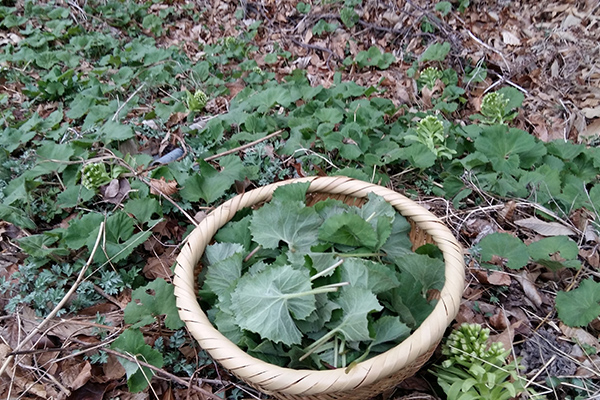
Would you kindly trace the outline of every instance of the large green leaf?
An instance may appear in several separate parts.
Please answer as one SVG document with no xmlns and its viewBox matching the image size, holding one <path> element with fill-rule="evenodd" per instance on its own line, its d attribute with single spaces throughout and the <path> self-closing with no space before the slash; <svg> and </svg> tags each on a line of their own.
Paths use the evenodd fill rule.
<svg viewBox="0 0 600 400">
<path fill-rule="evenodd" d="M 556 306 L 559 318 L 567 325 L 573 327 L 580 326 L 584 326 L 588 324 L 600 315 L 600 283 L 590 278 L 581 282 L 578 288 L 568 292 L 558 292 L 556 298 Z"/>
<path fill-rule="evenodd" d="M 129 324 L 133 324 L 132 328 L 136 328 L 156 322 L 160 316 L 165 315 L 164 323 L 167 328 L 176 330 L 183 327 L 184 325 L 179 316 L 174 295 L 174 287 L 161 278 L 158 278 L 144 286 L 137 289 L 132 292 L 132 300 L 126 307 L 124 311 L 124 321 Z"/>
<path fill-rule="evenodd" d="M 296 270 L 288 265 L 279 267 L 272 267 L 254 275 L 246 274 L 240 279 L 236 288 L 232 295 L 232 309 L 236 317 L 236 321 L 242 328 L 259 334 L 264 338 L 289 345 L 301 343 L 302 335 L 291 317 L 301 320 L 306 318 L 316 309 L 315 305 L 316 301 L 314 294 L 306 294 L 312 289 L 308 270 Z"/>
<path fill-rule="evenodd" d="M 103 263 L 109 260 L 116 263 L 126 258 L 153 233 L 149 230 L 140 232 L 133 234 L 134 228 L 134 224 L 133 219 L 123 212 L 118 212 L 107 218 L 104 235 L 104 239 L 99 246 L 101 246 L 95 254 L 94 260 L 99 263 Z M 87 237 L 86 246 L 91 250 L 95 243 L 99 228 L 97 228 Z"/>
<path fill-rule="evenodd" d="M 515 269 L 519 269 L 525 266 L 529 261 L 529 255 L 527 247 L 521 240 L 507 233 L 493 233 L 484 237 L 480 242 L 482 260 L 489 262 L 495 255 L 503 261 L 508 268 Z"/>
<path fill-rule="evenodd" d="M 577 258 L 579 250 L 577 243 L 566 236 L 556 236 L 542 239 L 532 243 L 528 247 L 530 257 L 536 262 L 554 270 L 566 267 L 577 268 L 581 266 Z M 557 254 L 559 257 L 557 260 Z"/>
<path fill-rule="evenodd" d="M 430 257 L 426 255 L 422 255 L 413 253 L 408 253 L 395 258 L 393 259 L 401 272 L 407 274 L 412 275 L 417 281 L 421 283 L 424 292 L 433 289 L 441 290 L 445 281 L 445 265 L 443 261 L 439 259 Z"/>
<path fill-rule="evenodd" d="M 163 367 L 163 359 L 162 354 L 145 343 L 143 335 L 138 329 L 127 329 L 111 344 L 111 348 L 119 351 L 126 355 L 134 357 L 138 360 L 152 365 L 159 368 Z M 148 386 L 150 380 L 155 373 L 148 367 L 141 367 L 139 363 L 123 358 L 119 357 L 118 360 L 126 371 L 128 387 L 131 392 L 140 392 Z"/>
<path fill-rule="evenodd" d="M 383 308 L 373 293 L 366 289 L 355 287 L 344 290 L 336 302 L 341 308 L 343 312 L 341 320 L 333 322 L 327 325 L 334 332 L 341 332 L 347 341 L 370 341 L 371 339 L 368 327 L 368 314 L 374 311 L 379 311 Z"/>
<path fill-rule="evenodd" d="M 196 202 L 201 199 L 210 204 L 222 196 L 233 185 L 235 180 L 244 180 L 244 169 L 240 159 L 236 157 L 225 157 L 219 162 L 223 170 L 217 171 L 213 166 L 202 160 L 199 162 L 200 172 L 193 175 L 185 181 L 183 189 L 179 192 L 182 198 L 191 202 Z"/>
<path fill-rule="evenodd" d="M 274 200 L 254 212 L 251 220 L 250 229 L 254 241 L 259 244 L 268 249 L 278 248 L 280 240 L 284 242 L 288 245 L 291 252 L 298 251 L 304 253 L 308 252 L 312 246 L 318 242 L 317 233 L 322 221 L 314 209 L 305 206 L 304 202 L 282 202 Z"/>
<path fill-rule="evenodd" d="M 234 252 L 227 252 L 225 258 L 214 259 L 214 261 L 210 261 L 210 265 L 206 273 L 205 282 L 205 288 L 210 290 L 217 295 L 221 303 L 225 303 L 219 307 L 223 310 L 229 306 L 231 293 L 234 289 L 238 279 L 241 277 L 242 266 L 244 255 L 244 249 L 241 245 L 226 243 L 218 243 L 210 247 L 218 246 L 220 249 L 226 245 L 231 248 Z"/>
<path fill-rule="evenodd" d="M 398 286 L 399 282 L 395 275 L 394 271 L 387 266 L 383 264 L 359 258 L 345 258 L 343 264 L 339 267 L 342 282 L 349 282 L 350 287 L 357 287 L 367 289 L 376 294 L 386 291 Z"/>
<path fill-rule="evenodd" d="M 370 223 L 356 214 L 349 213 L 347 214 L 340 214 L 331 216 L 323 223 L 318 232 L 318 238 L 324 241 L 351 246 L 363 246 L 374 249 L 378 246 L 378 237 L 376 232 L 373 228 Z"/>
<path fill-rule="evenodd" d="M 368 195 L 368 202 L 359 209 L 357 213 L 371 225 L 376 232 L 378 241 L 377 248 L 380 248 L 388 239 L 392 231 L 392 224 L 397 213 L 395 209 L 382 197 L 371 192 Z"/>
<path fill-rule="evenodd" d="M 374 339 L 372 345 L 373 346 L 384 343 L 393 341 L 402 340 L 409 336 L 411 331 L 408 326 L 400 321 L 399 317 L 388 315 L 378 318 L 373 324 L 372 329 L 374 333 Z"/>
</svg>

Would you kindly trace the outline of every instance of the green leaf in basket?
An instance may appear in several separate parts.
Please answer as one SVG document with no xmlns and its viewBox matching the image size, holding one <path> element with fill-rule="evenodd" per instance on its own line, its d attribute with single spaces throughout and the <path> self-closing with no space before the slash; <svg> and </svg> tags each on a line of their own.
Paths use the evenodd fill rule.
<svg viewBox="0 0 600 400">
<path fill-rule="evenodd" d="M 349 282 L 351 287 L 358 287 L 370 290 L 375 294 L 384 292 L 398 286 L 399 282 L 395 275 L 394 271 L 389 267 L 383 264 L 373 261 L 356 258 L 346 258 L 343 263 L 339 268 L 342 282 Z"/>
<path fill-rule="evenodd" d="M 412 277 L 422 285 L 423 294 L 431 289 L 442 290 L 445 280 L 445 265 L 442 260 L 424 255 L 409 253 L 395 258 L 394 260 L 399 270 L 404 274 L 412 275 Z"/>
<path fill-rule="evenodd" d="M 342 292 L 336 302 L 341 308 L 343 312 L 341 319 L 330 322 L 326 326 L 331 330 L 326 334 L 305 349 L 306 351 L 305 356 L 317 350 L 331 339 L 337 334 L 341 333 L 347 342 L 356 341 L 372 341 L 368 327 L 368 322 L 367 315 L 374 311 L 379 311 L 383 308 L 373 293 L 366 289 L 355 287 L 350 287 Z"/>
<path fill-rule="evenodd" d="M 370 223 L 356 214 L 347 213 L 349 214 L 340 214 L 329 217 L 321 226 L 318 233 L 318 238 L 324 241 L 351 246 L 364 246 L 368 248 L 375 249 L 378 243 L 378 237 L 376 232 L 373 228 Z"/>
<path fill-rule="evenodd" d="M 301 320 L 309 316 L 315 309 L 315 296 L 312 290 L 308 270 L 296 270 L 288 265 L 278 267 L 272 267 L 254 275 L 246 274 L 239 281 L 235 290 L 232 295 L 232 309 L 236 317 L 236 321 L 241 328 L 260 334 L 264 338 L 290 345 L 300 343 L 302 336 L 292 317 Z"/>
<path fill-rule="evenodd" d="M 304 202 L 296 201 L 291 201 L 283 202 L 275 199 L 259 209 L 255 211 L 251 220 L 250 229 L 254 241 L 259 244 L 268 249 L 278 248 L 281 240 L 288 245 L 291 252 L 308 252 L 312 246 L 318 242 L 317 233 L 322 221 L 314 209 L 305 206 Z"/>
<path fill-rule="evenodd" d="M 368 222 L 369 222 L 377 234 L 378 240 L 377 248 L 381 247 L 386 242 L 390 235 L 392 230 L 392 224 L 397 213 L 395 209 L 382 197 L 372 192 L 368 194 L 368 202 L 357 210 L 359 215 Z"/>
<path fill-rule="evenodd" d="M 382 316 L 373 323 L 372 329 L 374 333 L 374 339 L 372 345 L 373 346 L 385 343 L 404 339 L 409 336 L 411 331 L 408 326 L 400 321 L 399 317 L 389 315 L 387 316 Z"/>
</svg>

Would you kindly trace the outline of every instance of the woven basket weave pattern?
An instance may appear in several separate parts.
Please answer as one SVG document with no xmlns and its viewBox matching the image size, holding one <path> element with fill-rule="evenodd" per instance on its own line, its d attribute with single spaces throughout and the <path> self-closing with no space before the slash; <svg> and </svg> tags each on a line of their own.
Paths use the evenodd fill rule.
<svg viewBox="0 0 600 400">
<path fill-rule="evenodd" d="M 253 387 L 281 399 L 305 400 L 366 399 L 387 390 L 414 373 L 426 362 L 441 339 L 445 330 L 457 313 L 464 284 L 464 265 L 461 247 L 451 233 L 439 219 L 414 202 L 391 190 L 380 186 L 344 177 L 309 177 L 272 184 L 234 197 L 210 213 L 189 236 L 177 260 L 174 282 L 180 316 L 198 342 L 216 361 Z M 323 194 L 346 201 L 351 197 L 360 202 L 371 192 L 380 195 L 410 221 L 413 227 L 410 237 L 415 248 L 425 243 L 434 241 L 443 253 L 446 266 L 444 287 L 440 294 L 440 298 L 432 313 L 411 336 L 397 346 L 384 353 L 362 362 L 350 369 L 347 374 L 344 369 L 320 371 L 288 369 L 269 364 L 248 355 L 227 339 L 214 328 L 197 302 L 194 271 L 206 247 L 220 227 L 232 219 L 238 210 L 270 200 L 275 187 L 294 182 L 311 182 L 309 192 Z"/>
</svg>

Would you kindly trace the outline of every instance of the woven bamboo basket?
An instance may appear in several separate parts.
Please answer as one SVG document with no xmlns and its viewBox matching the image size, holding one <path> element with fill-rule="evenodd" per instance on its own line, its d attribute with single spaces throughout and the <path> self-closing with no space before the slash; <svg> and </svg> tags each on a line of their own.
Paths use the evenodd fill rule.
<svg viewBox="0 0 600 400">
<path fill-rule="evenodd" d="M 279 182 L 256 189 L 232 198 L 211 212 L 188 237 L 177 260 L 174 279 L 175 293 L 179 315 L 202 348 L 210 354 L 213 359 L 251 386 L 267 394 L 283 400 L 315 400 L 352 399 L 361 400 L 373 397 L 395 386 L 403 380 L 413 375 L 430 357 L 442 338 L 445 330 L 457 314 L 464 287 L 464 261 L 461 247 L 448 228 L 436 217 L 421 206 L 396 192 L 381 186 L 345 177 L 308 177 Z M 381 196 L 410 221 L 413 227 L 410 237 L 414 247 L 430 242 L 435 243 L 443 253 L 445 264 L 445 283 L 433 312 L 412 335 L 390 350 L 358 364 L 347 372 L 342 368 L 327 370 L 297 370 L 276 366 L 250 356 L 222 335 L 211 323 L 197 301 L 196 272 L 201 256 L 217 231 L 232 218 L 239 209 L 258 205 L 269 200 L 278 186 L 297 182 L 310 182 L 309 196 L 316 194 L 346 200 L 365 199 L 370 191 Z"/>
</svg>

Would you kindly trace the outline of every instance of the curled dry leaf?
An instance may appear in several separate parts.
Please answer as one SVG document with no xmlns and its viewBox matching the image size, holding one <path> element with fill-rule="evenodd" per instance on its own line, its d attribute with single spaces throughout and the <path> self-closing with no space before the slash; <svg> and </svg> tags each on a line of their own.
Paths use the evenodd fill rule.
<svg viewBox="0 0 600 400">
<path fill-rule="evenodd" d="M 60 373 L 61 383 L 67 387 L 72 390 L 78 389 L 87 383 L 90 379 L 92 377 L 91 372 L 91 364 L 87 361 L 79 363 L 75 363 L 64 370 Z"/>
<path fill-rule="evenodd" d="M 100 192 L 106 202 L 117 205 L 121 203 L 127 196 L 131 188 L 128 180 L 124 178 L 120 179 L 114 179 L 107 185 L 100 187 Z"/>
<path fill-rule="evenodd" d="M 169 196 L 174 194 L 178 191 L 177 186 L 177 182 L 174 180 L 166 181 L 164 177 L 159 178 L 161 179 L 150 179 L 151 189 L 151 194 L 156 195 L 163 194 Z"/>
<path fill-rule="evenodd" d="M 498 310 L 494 315 L 489 318 L 489 322 L 492 327 L 497 331 L 504 331 L 508 326 L 508 319 L 502 309 L 498 309 Z"/>
<path fill-rule="evenodd" d="M 529 274 L 525 271 L 521 271 L 520 273 L 516 275 L 516 280 L 520 283 L 527 298 L 539 308 L 542 304 L 543 300 L 535 285 L 530 278 Z"/>
<path fill-rule="evenodd" d="M 478 269 L 472 271 L 479 282 L 483 284 L 488 284 L 496 286 L 510 286 L 511 282 L 511 276 L 501 271 L 493 271 Z"/>
<path fill-rule="evenodd" d="M 518 226 L 525 228 L 530 229 L 539 234 L 543 236 L 565 236 L 576 235 L 576 233 L 570 228 L 558 222 L 547 222 L 534 217 L 519 220 L 513 222 Z"/>
</svg>

